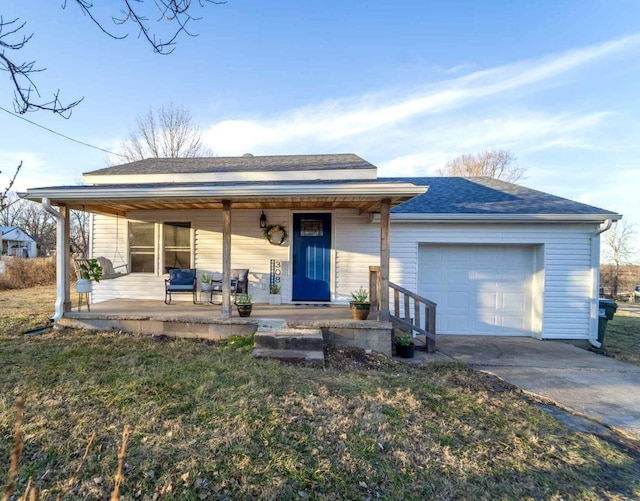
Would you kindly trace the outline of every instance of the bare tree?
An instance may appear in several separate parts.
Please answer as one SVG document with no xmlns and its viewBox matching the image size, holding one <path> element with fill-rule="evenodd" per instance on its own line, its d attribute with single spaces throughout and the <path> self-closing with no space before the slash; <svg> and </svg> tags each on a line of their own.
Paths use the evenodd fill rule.
<svg viewBox="0 0 640 501">
<path fill-rule="evenodd" d="M 174 50 L 176 41 L 180 34 L 195 36 L 188 29 L 189 23 L 198 19 L 195 15 L 195 10 L 209 4 L 226 3 L 212 0 L 120 0 L 112 3 L 114 12 L 106 22 L 94 15 L 94 4 L 92 0 L 68 0 L 76 6 L 104 33 L 113 39 L 125 39 L 129 34 L 129 26 L 150 44 L 155 52 L 161 54 L 169 54 Z M 72 109 L 80 103 L 82 99 L 63 104 L 59 97 L 60 90 L 55 91 L 50 99 L 42 99 L 33 78 L 44 69 L 36 67 L 36 61 L 21 61 L 16 52 L 25 48 L 34 34 L 26 32 L 26 23 L 18 18 L 6 19 L 0 15 L 0 70 L 8 71 L 14 94 L 14 108 L 17 113 L 42 110 L 51 111 L 66 118 L 70 116 Z M 161 23 L 154 26 L 164 33 L 156 33 L 152 28 L 151 18 Z M 62 0 L 62 9 L 67 8 L 67 0 Z M 107 22 L 114 24 L 108 29 Z"/>
<path fill-rule="evenodd" d="M 604 261 L 611 264 L 610 272 L 607 277 L 602 277 L 607 283 L 602 285 L 609 288 L 613 297 L 618 295 L 620 284 L 621 267 L 631 263 L 635 251 L 634 240 L 636 233 L 634 224 L 630 224 L 623 220 L 617 223 L 608 231 L 604 235 L 604 247 L 602 255 Z"/>
<path fill-rule="evenodd" d="M 154 110 L 150 108 L 146 115 L 136 117 L 136 127 L 129 132 L 128 140 L 122 141 L 118 161 L 123 157 L 130 162 L 147 158 L 179 158 L 211 156 L 213 152 L 202 143 L 199 125 L 194 122 L 190 113 L 183 108 L 176 108 L 172 103 Z"/>
<path fill-rule="evenodd" d="M 3 197 L 2 202 L 2 206 L 0 210 L 0 224 L 3 226 L 19 226 L 21 206 L 21 200 L 15 192 L 9 191 Z"/>
<path fill-rule="evenodd" d="M 482 176 L 491 177 L 510 182 L 515 182 L 523 178 L 526 171 L 526 169 L 517 165 L 515 155 L 510 150 L 484 150 L 476 154 L 464 154 L 448 162 L 444 167 L 437 170 L 437 175 L 442 176 L 475 177 Z"/>
<path fill-rule="evenodd" d="M 71 222 L 70 235 L 70 244 L 72 253 L 76 254 L 81 257 L 88 257 L 89 245 L 89 213 L 83 211 L 71 210 L 70 215 Z"/>
</svg>

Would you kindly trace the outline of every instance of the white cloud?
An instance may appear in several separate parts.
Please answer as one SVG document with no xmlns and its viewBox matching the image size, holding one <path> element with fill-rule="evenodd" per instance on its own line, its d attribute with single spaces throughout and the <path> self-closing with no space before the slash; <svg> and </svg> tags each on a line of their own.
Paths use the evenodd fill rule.
<svg viewBox="0 0 640 501">
<path fill-rule="evenodd" d="M 623 122 L 618 110 L 611 111 L 586 99 L 573 107 L 557 97 L 580 91 L 582 82 L 597 82 L 604 72 L 595 63 L 612 64 L 611 59 L 617 55 L 625 56 L 640 47 L 640 34 L 631 36 L 550 56 L 473 72 L 456 78 L 452 78 L 415 90 L 380 92 L 355 98 L 329 101 L 283 112 L 275 116 L 230 120 L 217 123 L 206 132 L 205 137 L 218 155 L 234 155 L 246 153 L 269 154 L 355 152 L 379 166 L 379 174 L 383 176 L 429 175 L 449 160 L 462 153 L 474 152 L 486 148 L 506 148 L 529 160 L 529 174 L 525 184 L 625 214 L 632 220 L 640 220 L 631 183 L 613 180 L 602 190 L 593 172 L 603 169 L 588 158 L 597 152 L 599 161 L 612 152 L 631 154 L 638 149 L 619 134 Z"/>
<path fill-rule="evenodd" d="M 511 91 L 522 89 L 531 89 L 535 84 L 550 85 L 553 79 L 602 58 L 640 45 L 640 34 L 601 44 L 567 52 L 552 57 L 526 61 L 475 72 L 468 75 L 431 85 L 419 92 L 409 93 L 403 96 L 387 93 L 372 94 L 353 99 L 330 101 L 285 112 L 279 116 L 244 120 L 230 120 L 219 122 L 204 133 L 205 139 L 219 155 L 235 155 L 247 152 L 277 151 L 295 144 L 320 144 L 328 148 L 350 143 L 357 137 L 373 133 L 390 133 L 395 128 L 405 126 L 409 128 L 408 134 L 413 133 L 412 121 L 419 118 L 424 119 L 484 101 L 491 97 L 502 98 Z"/>
</svg>

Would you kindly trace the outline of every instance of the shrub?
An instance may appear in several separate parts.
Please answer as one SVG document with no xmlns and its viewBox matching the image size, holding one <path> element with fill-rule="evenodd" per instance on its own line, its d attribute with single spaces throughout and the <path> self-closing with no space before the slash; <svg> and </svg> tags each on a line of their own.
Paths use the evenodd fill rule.
<svg viewBox="0 0 640 501">
<path fill-rule="evenodd" d="M 50 257 L 44 258 L 26 258 L 8 257 L 6 256 L 2 258 L 4 265 L 4 272 L 0 277 L 0 289 L 19 289 L 54 284 L 56 281 L 56 263 L 55 258 Z"/>
</svg>

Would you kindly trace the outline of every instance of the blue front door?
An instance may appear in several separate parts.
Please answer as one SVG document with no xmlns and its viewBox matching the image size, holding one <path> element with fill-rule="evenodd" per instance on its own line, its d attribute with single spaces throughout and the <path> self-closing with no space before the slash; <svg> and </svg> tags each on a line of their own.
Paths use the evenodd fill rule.
<svg viewBox="0 0 640 501">
<path fill-rule="evenodd" d="M 331 213 L 305 213 L 293 215 L 293 238 L 292 242 L 293 252 L 293 276 L 292 299 L 296 301 L 330 301 L 331 259 Z"/>
</svg>

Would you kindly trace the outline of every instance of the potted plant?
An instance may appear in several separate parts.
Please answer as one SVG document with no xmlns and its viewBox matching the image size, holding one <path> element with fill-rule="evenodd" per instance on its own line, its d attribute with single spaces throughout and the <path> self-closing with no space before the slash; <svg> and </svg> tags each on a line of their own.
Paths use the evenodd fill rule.
<svg viewBox="0 0 640 501">
<path fill-rule="evenodd" d="M 96 258 L 85 261 L 87 262 L 79 265 L 81 279 L 79 278 L 76 285 L 78 293 L 90 293 L 92 290 L 92 281 L 99 282 L 103 274 L 103 269 L 99 264 Z"/>
<path fill-rule="evenodd" d="M 263 230 L 263 236 L 270 244 L 275 245 L 279 245 L 283 244 L 286 239 L 288 235 L 287 231 L 284 225 L 278 224 L 268 224 Z"/>
<path fill-rule="evenodd" d="M 396 355 L 402 358 L 414 358 L 415 354 L 415 345 L 413 344 L 413 340 L 411 332 L 405 331 L 401 331 L 395 335 Z"/>
<path fill-rule="evenodd" d="M 269 304 L 272 305 L 280 305 L 281 303 L 281 298 L 280 293 L 281 289 L 280 285 L 276 284 L 271 284 L 270 287 L 269 300 Z"/>
<path fill-rule="evenodd" d="M 235 303 L 240 317 L 248 317 L 251 315 L 252 307 L 252 296 L 247 293 L 239 295 L 236 299 Z"/>
<path fill-rule="evenodd" d="M 210 274 L 206 272 L 202 272 L 201 277 L 201 290 L 202 292 L 206 292 L 211 291 L 213 276 Z"/>
<path fill-rule="evenodd" d="M 368 291 L 361 286 L 358 290 L 351 292 L 352 300 L 349 304 L 350 304 L 350 310 L 352 318 L 356 320 L 366 320 L 369 314 L 370 310 L 370 304 L 368 301 Z"/>
</svg>

